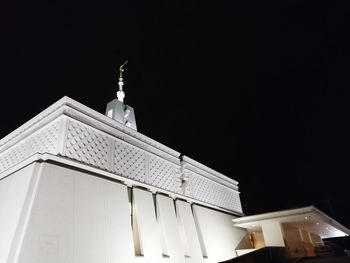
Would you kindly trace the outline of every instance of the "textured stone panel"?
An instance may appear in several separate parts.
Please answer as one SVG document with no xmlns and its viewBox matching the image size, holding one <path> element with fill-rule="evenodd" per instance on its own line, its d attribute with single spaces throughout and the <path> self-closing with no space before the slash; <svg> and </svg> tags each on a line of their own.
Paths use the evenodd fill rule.
<svg viewBox="0 0 350 263">
<path fill-rule="evenodd" d="M 0 173 L 28 158 L 33 155 L 37 153 L 57 153 L 59 131 L 60 129 L 61 121 L 56 121 L 42 128 L 20 142 L 11 147 L 3 152 L 0 156 Z"/>
<path fill-rule="evenodd" d="M 76 160 L 99 168 L 106 169 L 108 168 L 108 157 L 109 143 L 108 136 L 94 129 L 80 123 L 76 122 L 69 121 L 66 145 L 65 154 L 68 157 Z"/>
<path fill-rule="evenodd" d="M 115 144 L 113 154 L 113 161 L 112 172 L 140 182 L 145 182 L 145 153 L 142 151 L 124 142 L 119 141 L 115 141 Z"/>
<path fill-rule="evenodd" d="M 188 178 L 188 186 L 186 189 L 186 195 L 190 196 L 195 199 L 211 204 L 231 210 L 236 211 L 241 213 L 242 211 L 239 193 L 226 187 L 207 179 L 204 177 L 192 172 L 187 171 Z"/>
<path fill-rule="evenodd" d="M 181 183 L 180 174 L 179 168 L 167 161 L 155 156 L 151 156 L 150 159 L 150 165 L 149 184 L 168 190 L 175 192 L 180 192 L 180 187 Z"/>
</svg>

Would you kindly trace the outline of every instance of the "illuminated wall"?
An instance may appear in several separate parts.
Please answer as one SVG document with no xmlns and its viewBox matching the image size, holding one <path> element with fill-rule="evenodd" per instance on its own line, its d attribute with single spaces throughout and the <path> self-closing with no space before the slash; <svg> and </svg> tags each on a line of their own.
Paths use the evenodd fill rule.
<svg viewBox="0 0 350 263">
<path fill-rule="evenodd" d="M 174 262 L 217 262 L 235 257 L 235 248 L 244 235 L 243 230 L 235 230 L 232 223 L 233 215 L 243 215 L 238 186 L 238 182 L 126 126 L 67 97 L 64 97 L 11 133 L 0 141 L 0 263 L 57 263 Z"/>
<path fill-rule="evenodd" d="M 301 230 L 299 228 L 295 228 L 289 227 L 291 228 L 286 228 L 284 229 L 285 237 L 285 241 L 288 252 L 291 257 L 301 257 L 306 256 L 304 249 L 304 246 L 301 234 Z"/>
<path fill-rule="evenodd" d="M 193 205 L 194 216 L 198 230 L 200 238 L 201 238 L 202 250 L 207 257 L 214 262 L 220 262 L 236 256 L 235 248 L 236 248 L 247 233 L 246 231 L 233 227 L 232 220 L 235 217 L 229 214 L 224 213 L 213 210 L 197 205 Z"/>
<path fill-rule="evenodd" d="M 18 242 L 19 236 L 18 232 L 24 229 L 19 223 L 24 220 L 27 207 L 29 204 L 29 199 L 26 203 L 26 197 L 29 196 L 29 189 L 34 187 L 35 186 L 30 184 L 34 173 L 38 165 L 30 165 L 32 166 L 26 167 L 14 174 L 5 178 L 0 181 L 0 230 L 0 262 L 6 262 L 7 258 L 11 253 L 11 246 L 14 242 Z"/>
<path fill-rule="evenodd" d="M 247 232 L 232 227 L 232 215 L 197 205 L 192 205 L 184 200 L 175 200 L 163 194 L 153 193 L 145 189 L 129 188 L 124 184 L 79 170 L 57 164 L 45 163 L 34 163 L 12 174 L 0 182 L 2 200 L 14 199 L 18 204 L 10 210 L 5 202 L 1 202 L 0 213 L 11 212 L 11 216 L 4 224 L 0 224 L 1 232 L 7 234 L 1 236 L 1 262 L 16 263 L 64 263 L 68 262 L 83 263 L 144 262 L 219 262 L 236 256 L 234 249 Z M 14 191 L 14 186 L 19 188 L 18 194 Z"/>
<path fill-rule="evenodd" d="M 253 239 L 254 243 L 254 247 L 257 248 L 261 248 L 265 247 L 265 243 L 264 238 L 262 231 L 254 231 L 252 234 Z"/>
</svg>

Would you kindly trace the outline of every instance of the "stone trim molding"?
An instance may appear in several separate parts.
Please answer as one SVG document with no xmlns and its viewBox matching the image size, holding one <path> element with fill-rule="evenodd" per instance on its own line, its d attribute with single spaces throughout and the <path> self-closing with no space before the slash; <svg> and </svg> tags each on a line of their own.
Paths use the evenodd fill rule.
<svg viewBox="0 0 350 263">
<path fill-rule="evenodd" d="M 238 182 L 229 178 L 206 166 L 186 156 L 183 156 L 181 161 L 182 187 L 183 194 L 204 202 L 214 204 L 226 209 L 242 213 L 242 208 L 238 188 Z"/>
</svg>

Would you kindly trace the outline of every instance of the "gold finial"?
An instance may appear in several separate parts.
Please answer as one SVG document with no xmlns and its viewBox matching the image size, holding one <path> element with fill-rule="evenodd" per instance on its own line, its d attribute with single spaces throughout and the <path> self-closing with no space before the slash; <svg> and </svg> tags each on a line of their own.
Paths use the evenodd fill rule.
<svg viewBox="0 0 350 263">
<path fill-rule="evenodd" d="M 124 71 L 124 68 L 123 67 L 127 64 L 128 60 L 126 60 L 119 68 L 119 78 L 123 78 L 122 77 Z"/>
<path fill-rule="evenodd" d="M 119 101 L 124 102 L 125 94 L 124 90 L 123 92 L 123 87 L 124 83 L 123 80 L 123 76 L 124 68 L 123 68 L 128 61 L 126 60 L 119 68 L 119 79 L 118 83 L 119 87 L 119 91 L 117 91 L 117 97 Z"/>
</svg>

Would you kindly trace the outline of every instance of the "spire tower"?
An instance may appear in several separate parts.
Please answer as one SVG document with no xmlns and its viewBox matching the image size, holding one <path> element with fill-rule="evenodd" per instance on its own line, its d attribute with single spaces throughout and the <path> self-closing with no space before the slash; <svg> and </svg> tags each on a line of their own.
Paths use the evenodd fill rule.
<svg viewBox="0 0 350 263">
<path fill-rule="evenodd" d="M 119 68 L 119 79 L 118 83 L 119 87 L 119 91 L 117 91 L 117 97 L 120 102 L 124 103 L 125 93 L 123 90 L 123 84 L 124 86 L 123 77 L 124 67 L 127 63 L 128 61 L 126 60 Z"/>
<path fill-rule="evenodd" d="M 111 118 L 135 130 L 137 130 L 135 115 L 134 110 L 132 107 L 124 103 L 125 95 L 125 93 L 123 89 L 124 83 L 123 76 L 124 70 L 124 66 L 128 63 L 127 59 L 119 68 L 119 76 L 118 83 L 119 89 L 116 94 L 117 98 L 116 98 L 108 103 L 106 109 L 106 115 Z"/>
</svg>

